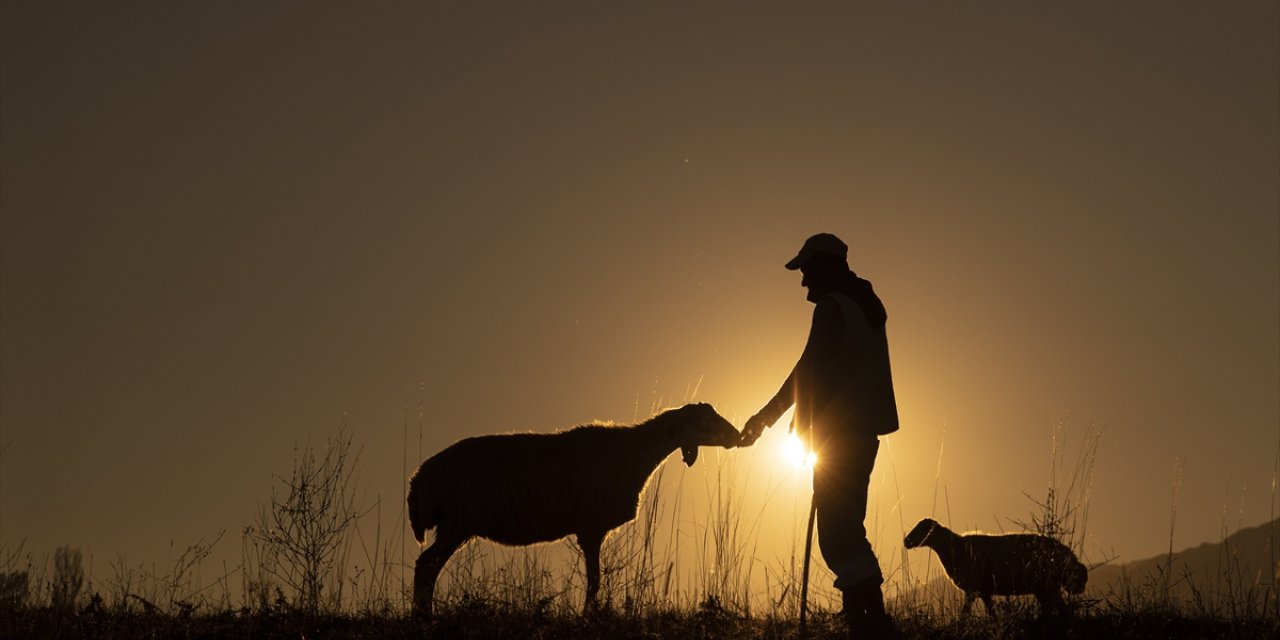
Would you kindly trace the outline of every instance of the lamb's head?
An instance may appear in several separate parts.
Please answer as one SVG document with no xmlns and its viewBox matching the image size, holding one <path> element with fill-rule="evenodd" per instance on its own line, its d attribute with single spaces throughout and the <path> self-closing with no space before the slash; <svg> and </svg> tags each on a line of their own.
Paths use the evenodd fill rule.
<svg viewBox="0 0 1280 640">
<path fill-rule="evenodd" d="M 711 405 L 704 403 L 694 403 L 668 412 L 674 420 L 673 425 L 673 432 L 677 445 L 681 449 L 683 461 L 691 467 L 697 459 L 699 446 L 721 446 L 725 448 L 732 448 L 737 445 L 741 438 L 737 429 L 727 420 L 717 413 Z"/>
<path fill-rule="evenodd" d="M 1067 593 L 1074 594 L 1079 594 L 1083 593 L 1088 579 L 1088 571 L 1087 567 L 1078 561 L 1072 558 L 1066 569 L 1066 574 L 1063 586 Z"/>
<path fill-rule="evenodd" d="M 938 522 L 930 518 L 924 518 L 904 537 L 904 547 L 910 549 L 925 545 L 930 537 L 935 531 L 940 526 Z"/>
</svg>

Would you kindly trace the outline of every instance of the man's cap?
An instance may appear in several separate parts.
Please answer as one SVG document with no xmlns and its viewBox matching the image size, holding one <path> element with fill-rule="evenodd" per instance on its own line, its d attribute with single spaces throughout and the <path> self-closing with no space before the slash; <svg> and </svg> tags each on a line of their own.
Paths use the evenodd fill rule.
<svg viewBox="0 0 1280 640">
<path fill-rule="evenodd" d="M 808 238 L 796 256 L 784 266 L 789 270 L 796 270 L 800 268 L 817 254 L 828 254 L 833 255 L 843 260 L 847 260 L 848 246 L 836 236 L 829 233 L 819 233 Z"/>
</svg>

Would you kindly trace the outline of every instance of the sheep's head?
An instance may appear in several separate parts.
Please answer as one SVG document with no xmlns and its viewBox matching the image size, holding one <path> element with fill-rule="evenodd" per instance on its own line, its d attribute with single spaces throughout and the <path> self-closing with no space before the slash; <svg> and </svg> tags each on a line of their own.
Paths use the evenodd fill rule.
<svg viewBox="0 0 1280 640">
<path fill-rule="evenodd" d="M 1063 585 L 1068 594 L 1079 594 L 1083 593 L 1088 579 L 1088 571 L 1086 567 L 1078 561 L 1073 558 L 1066 570 L 1066 577 Z"/>
<path fill-rule="evenodd" d="M 675 436 L 682 453 L 682 458 L 686 465 L 692 466 L 697 459 L 699 446 L 721 446 L 725 448 L 733 448 L 740 440 L 739 432 L 730 422 L 718 414 L 711 405 L 704 403 L 694 403 L 672 411 L 679 420 L 675 429 Z"/>
<path fill-rule="evenodd" d="M 904 537 L 904 547 L 909 549 L 918 547 L 925 544 L 931 535 L 940 524 L 931 518 L 924 518 Z"/>
</svg>

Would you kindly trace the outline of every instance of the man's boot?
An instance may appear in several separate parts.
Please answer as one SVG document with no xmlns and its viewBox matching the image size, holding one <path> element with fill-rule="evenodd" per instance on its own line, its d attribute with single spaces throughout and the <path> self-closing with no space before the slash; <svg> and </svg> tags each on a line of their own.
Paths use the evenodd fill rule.
<svg viewBox="0 0 1280 640">
<path fill-rule="evenodd" d="M 857 590 L 849 589 L 842 592 L 842 601 L 843 607 L 841 614 L 847 624 L 847 637 L 852 638 L 858 637 L 859 630 L 865 628 L 867 615 L 865 605 Z"/>
<path fill-rule="evenodd" d="M 864 585 L 843 592 L 844 617 L 848 626 L 848 638 L 860 640 L 897 640 L 902 638 L 885 609 L 883 598 L 879 585 Z"/>
</svg>

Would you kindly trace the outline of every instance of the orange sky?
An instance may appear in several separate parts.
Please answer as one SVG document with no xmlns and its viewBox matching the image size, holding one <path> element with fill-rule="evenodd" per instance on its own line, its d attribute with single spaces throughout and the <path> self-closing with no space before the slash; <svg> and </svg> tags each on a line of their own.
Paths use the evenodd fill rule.
<svg viewBox="0 0 1280 640">
<path fill-rule="evenodd" d="M 850 243 L 850 262 L 885 298 L 903 430 L 890 438 L 905 521 L 932 514 L 936 484 L 944 485 L 952 528 L 988 528 L 1025 516 L 1047 482 L 1051 432 L 1065 421 L 1069 447 L 1102 428 L 1089 526 L 1093 545 L 1132 560 L 1167 550 L 1174 468 L 1183 461 L 1175 547 L 1274 518 L 1280 402 L 1280 24 L 1276 2 L 1245 2 L 871 8 L 859 4 L 549 3 L 417 3 L 399 9 L 229 3 L 186 5 L 8 3 L 3 6 L 0 234 L 0 542 L 41 550 L 66 543 L 143 560 L 221 529 L 238 532 L 290 463 L 293 444 L 346 421 L 363 447 L 367 491 L 397 504 L 405 465 L 438 449 L 465 435 L 644 417 L 655 402 L 682 403 L 693 390 L 739 424 L 775 391 L 802 346 L 811 310 L 786 262 L 811 232 L 833 231 Z M 759 446 L 781 446 L 776 429 Z"/>
</svg>

